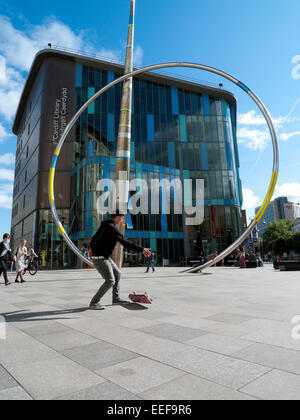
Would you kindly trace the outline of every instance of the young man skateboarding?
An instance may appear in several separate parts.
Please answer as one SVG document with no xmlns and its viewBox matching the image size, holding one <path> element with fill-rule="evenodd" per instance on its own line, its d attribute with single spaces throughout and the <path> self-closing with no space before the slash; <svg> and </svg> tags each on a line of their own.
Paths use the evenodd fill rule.
<svg viewBox="0 0 300 420">
<path fill-rule="evenodd" d="M 150 249 L 140 247 L 126 240 L 117 228 L 125 219 L 125 215 L 118 212 L 114 215 L 112 215 L 111 220 L 102 222 L 101 226 L 91 241 L 92 259 L 95 267 L 105 281 L 90 303 L 90 309 L 95 310 L 102 310 L 106 307 L 99 303 L 103 296 L 113 287 L 113 292 L 112 303 L 115 304 L 129 303 L 129 302 L 122 300 L 119 295 L 119 284 L 121 277 L 121 272 L 117 266 L 111 258 L 112 253 L 118 241 L 120 243 L 127 249 L 137 252 L 142 252 L 145 257 L 152 255 Z"/>
</svg>

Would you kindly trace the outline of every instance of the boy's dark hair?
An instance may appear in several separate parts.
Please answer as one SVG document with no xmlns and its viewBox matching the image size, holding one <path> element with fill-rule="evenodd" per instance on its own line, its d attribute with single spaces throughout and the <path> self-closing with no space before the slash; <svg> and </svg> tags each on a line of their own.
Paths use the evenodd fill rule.
<svg viewBox="0 0 300 420">
<path fill-rule="evenodd" d="M 3 235 L 3 239 L 10 238 L 10 234 L 6 233 Z"/>
</svg>

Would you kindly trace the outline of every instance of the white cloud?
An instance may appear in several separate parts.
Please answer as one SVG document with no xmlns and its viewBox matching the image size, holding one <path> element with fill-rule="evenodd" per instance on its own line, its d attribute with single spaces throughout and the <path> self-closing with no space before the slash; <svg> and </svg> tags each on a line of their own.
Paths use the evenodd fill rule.
<svg viewBox="0 0 300 420">
<path fill-rule="evenodd" d="M 264 130 L 257 129 L 253 129 L 246 127 L 238 127 L 237 134 L 238 142 L 241 144 L 245 144 L 247 148 L 248 148 L 255 151 L 258 150 L 263 150 L 270 139 L 270 136 L 268 132 Z"/>
<path fill-rule="evenodd" d="M 2 143 L 6 140 L 8 140 L 6 139 L 12 135 L 10 134 L 9 134 L 4 126 L 0 123 L 0 143 Z M 0 100 L 1 102 L 1 97 Z"/>
<path fill-rule="evenodd" d="M 0 50 L 9 64 L 23 71 L 28 71 L 32 63 L 34 56 L 37 52 L 39 50 L 47 47 L 48 43 L 52 43 L 54 45 L 59 45 L 78 50 L 84 49 L 86 46 L 84 39 L 85 32 L 81 31 L 76 35 L 68 26 L 52 17 L 45 20 L 43 24 L 29 27 L 27 31 L 21 31 L 13 27 L 13 26 L 8 18 L 4 16 L 0 16 L 1 35 L 0 42 Z"/>
<path fill-rule="evenodd" d="M 300 131 L 297 131 L 289 133 L 284 133 L 280 134 L 280 136 L 281 140 L 286 141 L 288 141 L 291 137 L 298 136 L 300 135 Z"/>
<path fill-rule="evenodd" d="M 87 31 L 82 30 L 76 33 L 71 30 L 69 26 L 59 21 L 53 16 L 44 20 L 43 24 L 39 25 L 31 25 L 27 24 L 27 29 L 22 31 L 15 28 L 7 17 L 0 15 L 0 25 L 1 29 L 0 44 L 0 115 L 4 116 L 6 120 L 11 120 L 15 113 L 22 91 L 25 81 L 23 74 L 29 70 L 32 64 L 35 55 L 40 50 L 48 47 L 48 43 L 57 46 L 65 47 L 75 51 L 86 51 L 106 58 L 112 60 L 121 60 L 121 51 L 102 48 L 100 50 L 92 46 L 87 40 Z M 139 59 L 141 56 L 141 51 L 139 51 Z"/>
<path fill-rule="evenodd" d="M 240 144 L 245 144 L 246 147 L 252 150 L 264 150 L 267 144 L 271 139 L 267 123 L 262 115 L 257 114 L 255 110 L 252 110 L 246 113 L 238 115 L 238 125 L 237 136 Z M 300 100 L 300 97 L 286 117 L 282 117 L 272 118 L 274 125 L 278 132 L 284 129 L 288 125 L 300 121 L 300 117 L 290 117 Z M 289 134 L 287 133 L 280 133 L 280 140 L 287 141 L 291 137 L 300 134 L 300 132 L 293 131 Z"/>
<path fill-rule="evenodd" d="M 8 183 L 10 184 L 0 184 L 0 191 L 12 194 L 13 193 L 13 189 L 14 185 L 13 183 Z"/>
<path fill-rule="evenodd" d="M 11 165 L 15 163 L 15 155 L 12 153 L 6 153 L 2 155 L 0 155 L 0 164 L 9 165 Z"/>
<path fill-rule="evenodd" d="M 266 122 L 263 116 L 257 115 L 255 110 L 252 110 L 247 113 L 238 115 L 238 124 L 241 125 L 251 125 L 249 126 L 258 125 L 266 125 Z"/>
<path fill-rule="evenodd" d="M 11 209 L 12 207 L 12 196 L 9 195 L 4 192 L 0 191 L 0 208 L 5 209 Z"/>
<path fill-rule="evenodd" d="M 0 180 L 2 180 L 13 181 L 14 179 L 14 170 L 4 169 L 0 169 Z"/>
<path fill-rule="evenodd" d="M 291 202 L 295 202 L 299 203 L 300 201 L 300 183 L 295 182 L 293 183 L 285 183 L 279 186 L 277 186 L 273 198 L 282 197 L 288 197 L 288 198 Z"/>
<path fill-rule="evenodd" d="M 134 54 L 133 61 L 134 65 L 138 66 L 142 66 L 143 62 L 144 55 L 144 51 L 142 47 L 139 45 L 138 44 L 134 50 Z"/>
<path fill-rule="evenodd" d="M 244 188 L 243 191 L 243 208 L 247 210 L 253 209 L 258 205 L 260 200 L 259 197 L 255 196 L 253 191 L 249 189 Z"/>
<path fill-rule="evenodd" d="M 292 58 L 292 64 L 296 64 L 294 68 L 293 66 L 292 73 L 292 78 L 295 80 L 299 80 L 300 78 L 300 55 L 297 55 Z"/>
<path fill-rule="evenodd" d="M 6 80 L 6 61 L 4 57 L 0 55 L 0 82 Z"/>
</svg>

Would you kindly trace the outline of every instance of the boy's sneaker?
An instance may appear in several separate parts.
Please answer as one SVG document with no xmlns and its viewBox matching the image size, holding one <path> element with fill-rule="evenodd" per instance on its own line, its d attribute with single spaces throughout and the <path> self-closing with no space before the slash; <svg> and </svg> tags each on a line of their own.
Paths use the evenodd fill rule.
<svg viewBox="0 0 300 420">
<path fill-rule="evenodd" d="M 90 304 L 89 307 L 90 310 L 102 310 L 106 309 L 106 307 L 98 303 L 99 304 Z"/>
<path fill-rule="evenodd" d="M 129 301 L 118 298 L 113 298 L 113 302 L 112 300 L 113 305 L 131 304 L 131 302 Z"/>
</svg>

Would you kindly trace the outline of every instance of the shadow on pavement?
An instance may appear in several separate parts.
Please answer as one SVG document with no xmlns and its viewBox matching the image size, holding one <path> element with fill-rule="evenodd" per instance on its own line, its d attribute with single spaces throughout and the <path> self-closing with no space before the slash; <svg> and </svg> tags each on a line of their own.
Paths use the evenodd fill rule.
<svg viewBox="0 0 300 420">
<path fill-rule="evenodd" d="M 27 312 L 23 310 L 13 312 L 3 313 L 0 315 L 4 316 L 7 323 L 21 322 L 34 321 L 43 321 L 66 319 L 71 319 L 63 316 L 69 314 L 74 314 L 86 312 L 89 308 L 84 306 L 83 308 L 60 310 L 40 312 Z M 49 316 L 53 316 L 56 318 L 49 318 Z"/>
</svg>

